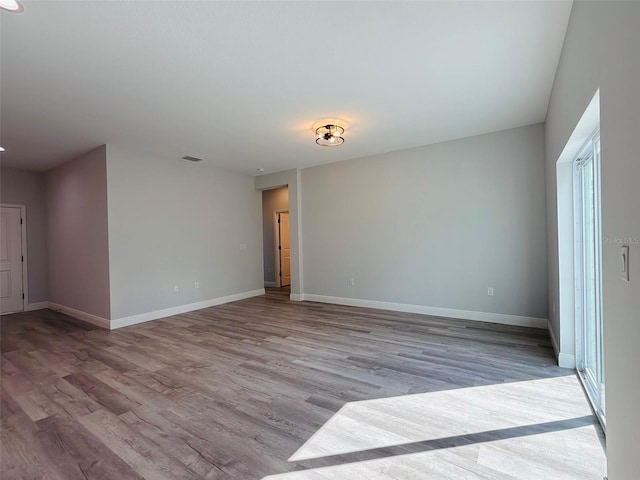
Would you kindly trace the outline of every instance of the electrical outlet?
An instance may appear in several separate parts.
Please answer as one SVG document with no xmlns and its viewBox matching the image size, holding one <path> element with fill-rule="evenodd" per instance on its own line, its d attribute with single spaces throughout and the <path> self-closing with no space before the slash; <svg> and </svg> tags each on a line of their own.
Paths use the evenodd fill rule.
<svg viewBox="0 0 640 480">
<path fill-rule="evenodd" d="M 200 287 L 200 285 L 198 281 L 196 281 L 195 284 L 195 289 L 199 289 Z"/>
<path fill-rule="evenodd" d="M 350 286 L 354 286 L 355 285 L 355 281 L 354 278 L 350 278 L 349 280 L 349 284 Z"/>
<path fill-rule="evenodd" d="M 494 288 L 492 287 L 488 287 L 487 291 L 487 295 L 490 296 L 494 296 Z"/>
<path fill-rule="evenodd" d="M 178 285 L 174 285 L 174 292 L 179 292 L 179 287 Z"/>
</svg>

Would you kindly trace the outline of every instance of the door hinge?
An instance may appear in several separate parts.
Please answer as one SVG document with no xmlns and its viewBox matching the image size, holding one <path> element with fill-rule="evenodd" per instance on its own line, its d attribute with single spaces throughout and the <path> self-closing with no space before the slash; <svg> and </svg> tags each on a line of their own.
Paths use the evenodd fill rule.
<svg viewBox="0 0 640 480">
<path fill-rule="evenodd" d="M 21 262 L 24 262 L 24 256 L 21 256 Z"/>
<path fill-rule="evenodd" d="M 23 294 L 22 292 L 22 298 L 24 301 L 25 296 L 24 292 Z"/>
<path fill-rule="evenodd" d="M 280 218 L 278 218 L 277 223 L 280 224 L 281 222 L 280 223 Z"/>
<path fill-rule="evenodd" d="M 22 226 L 23 222 L 23 220 L 21 217 L 20 219 L 20 223 Z"/>
<path fill-rule="evenodd" d="M 281 277 L 282 276 L 282 272 L 279 272 L 279 276 Z"/>
<path fill-rule="evenodd" d="M 281 250 L 281 246 L 279 244 L 278 249 Z"/>
</svg>

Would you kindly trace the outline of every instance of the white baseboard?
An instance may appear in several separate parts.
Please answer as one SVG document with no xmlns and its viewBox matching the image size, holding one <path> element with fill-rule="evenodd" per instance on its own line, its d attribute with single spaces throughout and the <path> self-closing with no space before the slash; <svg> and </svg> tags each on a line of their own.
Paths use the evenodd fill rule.
<svg viewBox="0 0 640 480">
<path fill-rule="evenodd" d="M 559 354 L 559 346 L 552 327 L 551 322 L 552 321 L 549 321 L 547 326 L 549 333 L 552 345 L 556 358 L 558 358 Z"/>
<path fill-rule="evenodd" d="M 487 322 L 544 329 L 547 328 L 548 320 L 542 318 L 462 310 L 406 304 L 359 299 L 342 297 L 338 297 L 310 294 L 302 294 L 300 300 L 351 306 L 397 311 L 443 317 Z"/>
<path fill-rule="evenodd" d="M 210 307 L 253 297 L 265 294 L 264 288 L 254 290 L 203 301 L 169 308 L 111 320 L 110 327 L 112 330 L 145 322 Z"/>
<path fill-rule="evenodd" d="M 264 286 L 267 287 L 276 287 L 276 282 L 272 281 L 264 281 Z"/>
<path fill-rule="evenodd" d="M 49 308 L 49 304 L 48 300 L 43 302 L 31 303 L 27 305 L 25 312 L 26 311 L 33 311 L 38 310 L 45 309 Z"/>
<path fill-rule="evenodd" d="M 51 302 L 47 302 L 49 309 L 60 312 L 75 318 L 86 322 L 102 328 L 109 329 L 110 327 L 110 321 L 104 318 L 75 309 Z"/>
<path fill-rule="evenodd" d="M 63 313 L 75 318 L 106 329 L 115 329 L 183 313 L 210 307 L 265 294 L 265 289 L 254 290 L 203 301 L 131 316 L 110 320 L 68 307 L 51 302 L 42 302 L 34 305 L 38 305 L 45 304 L 42 308 L 46 308 Z"/>
<path fill-rule="evenodd" d="M 558 356 L 558 366 L 562 368 L 573 369 L 577 368 L 576 367 L 576 362 L 575 355 L 568 354 L 564 353 L 560 353 Z"/>
<path fill-rule="evenodd" d="M 558 366 L 562 368 L 575 369 L 576 363 L 575 355 L 571 354 L 561 353 L 558 342 L 551 325 L 550 320 L 548 324 L 548 329 L 551 341 L 554 351 L 556 357 L 558 361 Z"/>
<path fill-rule="evenodd" d="M 293 301 L 304 301 L 305 299 L 305 295 L 303 294 L 290 294 L 290 300 Z"/>
</svg>

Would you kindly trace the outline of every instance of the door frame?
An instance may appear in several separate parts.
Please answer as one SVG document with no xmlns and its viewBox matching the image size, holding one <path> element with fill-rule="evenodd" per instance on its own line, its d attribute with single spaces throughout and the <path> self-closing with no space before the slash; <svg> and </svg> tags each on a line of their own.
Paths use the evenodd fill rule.
<svg viewBox="0 0 640 480">
<path fill-rule="evenodd" d="M 28 269 L 27 242 L 26 225 L 27 227 L 26 206 L 21 204 L 16 204 L 0 203 L 0 207 L 16 208 L 20 208 L 21 224 L 21 254 L 23 259 L 22 264 L 22 289 L 23 293 L 22 306 L 22 312 L 27 311 L 29 303 L 28 294 Z"/>
<path fill-rule="evenodd" d="M 303 247 L 302 228 L 302 176 L 301 169 L 295 168 L 289 170 L 262 175 L 254 176 L 254 188 L 259 191 L 269 190 L 282 187 L 288 187 L 289 197 L 288 206 L 290 213 L 291 270 L 291 292 L 289 296 L 290 300 L 295 301 L 305 301 L 304 289 Z"/>
<path fill-rule="evenodd" d="M 274 252 L 275 274 L 275 282 L 276 288 L 281 288 L 281 270 L 280 251 L 279 247 L 280 243 L 280 230 L 278 221 L 278 217 L 280 213 L 290 213 L 288 208 L 286 209 L 279 209 L 273 211 L 274 232 L 274 246 L 275 254 Z"/>
<path fill-rule="evenodd" d="M 573 164 L 574 243 L 575 297 L 575 336 L 576 370 L 595 413 L 604 431 L 606 432 L 606 404 L 605 393 L 601 390 L 604 385 L 601 381 L 604 374 L 604 357 L 602 294 L 602 226 L 601 199 L 601 158 L 594 152 L 594 143 L 600 141 L 600 126 L 599 124 L 579 151 Z M 596 282 L 595 286 L 596 332 L 596 369 L 594 379 L 585 368 L 584 350 L 586 344 L 583 306 L 585 290 L 584 281 L 584 254 L 583 233 L 584 207 L 583 196 L 582 165 L 577 162 L 586 157 L 592 165 L 593 173 L 595 211 L 594 212 L 594 245 Z"/>
</svg>

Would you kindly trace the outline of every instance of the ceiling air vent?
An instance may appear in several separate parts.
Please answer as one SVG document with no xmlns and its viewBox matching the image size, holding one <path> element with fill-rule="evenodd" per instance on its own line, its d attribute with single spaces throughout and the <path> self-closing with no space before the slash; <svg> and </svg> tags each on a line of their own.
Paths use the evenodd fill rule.
<svg viewBox="0 0 640 480">
<path fill-rule="evenodd" d="M 186 155 L 188 156 L 183 156 L 182 159 L 193 162 L 199 162 L 203 159 L 191 156 Z"/>
</svg>

